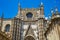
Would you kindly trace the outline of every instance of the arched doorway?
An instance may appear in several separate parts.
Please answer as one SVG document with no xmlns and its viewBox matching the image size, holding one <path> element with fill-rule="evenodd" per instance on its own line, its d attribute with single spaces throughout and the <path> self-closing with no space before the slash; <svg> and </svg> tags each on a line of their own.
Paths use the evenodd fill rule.
<svg viewBox="0 0 60 40">
<path fill-rule="evenodd" d="M 32 36 L 28 36 L 23 40 L 35 40 Z"/>
</svg>

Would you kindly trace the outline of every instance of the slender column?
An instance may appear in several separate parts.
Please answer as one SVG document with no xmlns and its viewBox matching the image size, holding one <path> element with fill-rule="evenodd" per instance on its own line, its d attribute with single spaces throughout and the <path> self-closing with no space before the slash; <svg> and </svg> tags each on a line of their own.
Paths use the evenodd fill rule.
<svg viewBox="0 0 60 40">
<path fill-rule="evenodd" d="M 45 39 L 44 30 L 44 21 L 45 20 L 41 19 L 38 21 L 39 27 L 39 40 L 47 40 Z"/>
</svg>

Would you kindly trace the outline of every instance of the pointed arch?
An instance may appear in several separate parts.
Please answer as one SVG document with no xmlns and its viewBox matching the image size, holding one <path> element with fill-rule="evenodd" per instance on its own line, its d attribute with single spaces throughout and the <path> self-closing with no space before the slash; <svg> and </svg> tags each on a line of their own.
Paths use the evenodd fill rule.
<svg viewBox="0 0 60 40">
<path fill-rule="evenodd" d="M 10 24 L 7 24 L 5 27 L 5 32 L 9 32 L 10 28 Z"/>
<path fill-rule="evenodd" d="M 24 40 L 34 40 L 36 39 L 32 36 L 27 36 L 27 38 L 26 36 Z"/>
</svg>

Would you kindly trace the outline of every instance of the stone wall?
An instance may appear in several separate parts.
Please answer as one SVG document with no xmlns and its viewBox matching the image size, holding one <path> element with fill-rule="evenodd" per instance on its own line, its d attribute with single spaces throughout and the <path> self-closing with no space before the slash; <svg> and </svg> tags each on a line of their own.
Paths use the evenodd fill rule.
<svg viewBox="0 0 60 40">
<path fill-rule="evenodd" d="M 4 32 L 0 31 L 0 40 L 10 40 Z"/>
</svg>

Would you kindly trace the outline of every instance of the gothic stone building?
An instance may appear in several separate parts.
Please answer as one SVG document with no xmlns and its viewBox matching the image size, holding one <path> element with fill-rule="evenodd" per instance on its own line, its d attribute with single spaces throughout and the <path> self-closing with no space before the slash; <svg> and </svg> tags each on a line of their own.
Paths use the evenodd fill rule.
<svg viewBox="0 0 60 40">
<path fill-rule="evenodd" d="M 29 8 L 23 9 L 22 10 L 19 3 L 18 8 L 18 12 L 16 16 L 14 18 L 10 19 L 3 18 L 3 14 L 2 17 L 1 19 L 0 17 L 0 32 L 1 30 L 0 35 L 0 40 L 7 40 L 7 39 L 10 40 L 60 40 L 60 15 L 57 9 L 56 8 L 56 12 L 51 11 L 52 13 L 51 19 L 47 20 L 46 18 L 45 20 L 44 13 L 44 6 L 41 2 L 40 8 L 38 8 L 34 9 L 36 8 L 27 9 Z M 4 39 L 4 38 L 5 38 L 6 39 Z"/>
</svg>

